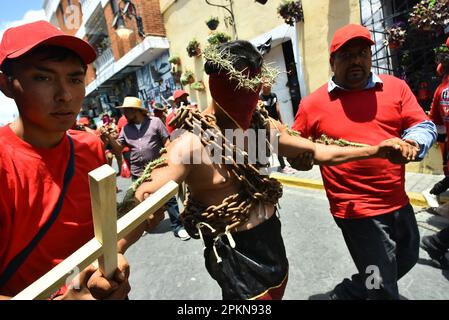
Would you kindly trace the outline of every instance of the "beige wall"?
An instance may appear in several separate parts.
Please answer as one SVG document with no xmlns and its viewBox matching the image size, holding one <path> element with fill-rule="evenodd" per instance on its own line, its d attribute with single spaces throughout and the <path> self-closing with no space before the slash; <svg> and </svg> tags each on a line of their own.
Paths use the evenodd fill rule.
<svg viewBox="0 0 449 320">
<path fill-rule="evenodd" d="M 349 23 L 360 23 L 360 11 L 359 0 L 312 0 L 310 1 L 303 1 L 305 23 L 298 26 L 299 37 L 300 41 L 299 45 L 304 67 L 303 71 L 308 93 L 311 92 L 327 82 L 331 74 L 331 70 L 329 64 L 329 45 L 335 30 Z"/>
<path fill-rule="evenodd" d="M 225 10 L 220 8 L 210 6 L 203 0 L 160 0 L 160 4 L 164 19 L 166 31 L 170 44 L 170 53 L 179 55 L 181 58 L 183 70 L 190 70 L 194 72 L 196 81 L 202 80 L 206 83 L 208 78 L 203 72 L 203 59 L 200 57 L 192 58 L 188 57 L 185 47 L 191 39 L 196 38 L 201 44 L 203 49 L 207 44 L 207 38 L 211 32 L 204 22 L 211 16 L 218 16 L 220 20 L 220 24 L 217 30 L 224 32 L 232 36 L 232 27 L 226 28 L 223 19 L 227 14 Z M 251 39 L 262 33 L 264 33 L 283 23 L 283 20 L 277 16 L 276 11 L 279 1 L 274 0 L 268 1 L 266 5 L 261 5 L 251 0 L 239 0 L 234 2 L 234 11 L 236 22 L 238 35 L 240 39 Z M 193 90 L 186 88 L 191 94 L 192 98 L 198 102 L 203 109 L 208 105 L 209 99 L 206 93 Z M 225 1 L 213 0 L 212 3 L 220 3 L 225 4 Z"/>
<path fill-rule="evenodd" d="M 302 60 L 299 67 L 302 68 L 303 80 L 304 92 L 309 93 L 327 81 L 331 73 L 328 61 L 328 47 L 334 31 L 338 28 L 350 22 L 358 23 L 360 19 L 359 0 L 307 0 L 303 2 L 305 22 L 297 24 L 298 39 L 297 48 Z M 206 76 L 203 72 L 203 61 L 201 57 L 189 58 L 185 48 L 191 39 L 196 38 L 201 44 L 203 48 L 207 45 L 207 38 L 210 32 L 204 21 L 211 16 L 219 16 L 220 24 L 217 30 L 232 35 L 232 27 L 226 28 L 223 19 L 227 14 L 225 10 L 207 5 L 204 0 L 160 0 L 160 5 L 164 20 L 166 31 L 170 44 L 170 53 L 180 55 L 183 70 L 190 70 L 194 72 L 196 81 L 202 80 L 206 83 Z M 284 24 L 283 20 L 277 13 L 277 8 L 282 0 L 270 0 L 265 5 L 261 5 L 252 0 L 234 0 L 234 11 L 239 39 L 252 39 L 273 29 Z M 199 103 L 202 108 L 207 106 L 209 99 L 207 93 L 186 89 L 190 92 L 193 99 Z M 210 2 L 226 4 L 225 0 L 215 0 Z"/>
</svg>

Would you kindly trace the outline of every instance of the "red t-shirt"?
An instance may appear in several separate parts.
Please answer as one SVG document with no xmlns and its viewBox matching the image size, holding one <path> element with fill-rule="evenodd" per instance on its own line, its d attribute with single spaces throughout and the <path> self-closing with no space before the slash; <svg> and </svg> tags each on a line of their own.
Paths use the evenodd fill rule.
<svg viewBox="0 0 449 320">
<path fill-rule="evenodd" d="M 342 138 L 350 141 L 373 145 L 378 145 L 381 141 L 394 137 L 400 137 L 404 130 L 427 119 L 425 114 L 407 84 L 403 81 L 389 75 L 379 75 L 384 84 L 377 84 L 375 88 L 358 91 L 348 91 L 338 90 L 328 93 L 326 84 L 301 101 L 294 123 L 293 129 L 301 132 L 303 137 L 309 137 L 318 138 L 323 134 L 335 139 Z M 385 159 L 376 158 L 355 161 L 335 166 L 320 166 L 326 192 L 330 203 L 330 209 L 333 215 L 340 218 L 359 218 L 384 214 L 398 209 L 407 204 L 409 200 L 404 189 L 405 179 L 405 166 L 393 164 Z"/>
<path fill-rule="evenodd" d="M 166 118 L 165 122 L 167 130 L 170 134 L 176 129 L 174 126 L 169 126 L 170 121 L 174 118 L 175 114 L 175 113 L 173 110 Z"/>
<path fill-rule="evenodd" d="M 7 265 L 34 237 L 39 229 L 48 219 L 56 203 L 63 185 L 63 179 L 69 159 L 69 142 L 66 135 L 56 147 L 48 149 L 33 147 L 15 135 L 8 125 L 0 128 L 0 179 L 1 183 L 0 202 L 0 274 Z M 66 193 L 61 211 L 57 219 L 19 269 L 15 273 L 6 285 L 0 288 L 0 294 L 15 295 L 51 269 L 88 241 L 94 237 L 88 179 L 88 172 L 106 163 L 102 142 L 97 136 L 81 131 L 69 130 L 74 143 L 75 171 Z"/>
<path fill-rule="evenodd" d="M 449 75 L 446 75 L 442 80 L 441 84 L 437 88 L 434 94 L 429 116 L 432 121 L 437 125 L 445 125 L 447 134 L 449 131 Z"/>
</svg>

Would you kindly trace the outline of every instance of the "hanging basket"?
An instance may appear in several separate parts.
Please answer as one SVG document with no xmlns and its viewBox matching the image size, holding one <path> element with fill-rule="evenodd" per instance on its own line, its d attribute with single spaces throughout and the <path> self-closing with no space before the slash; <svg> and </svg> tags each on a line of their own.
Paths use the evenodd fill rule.
<svg viewBox="0 0 449 320">
<path fill-rule="evenodd" d="M 192 83 L 190 87 L 192 88 L 190 89 L 201 91 L 205 90 L 205 87 L 202 81 L 200 81 Z"/>
<path fill-rule="evenodd" d="M 206 25 L 207 25 L 209 29 L 213 31 L 216 30 L 219 24 L 219 20 L 218 17 L 210 17 L 212 18 L 208 18 L 210 19 L 206 21 Z"/>
<path fill-rule="evenodd" d="M 176 65 L 180 65 L 181 63 L 180 57 L 176 55 L 172 56 L 170 56 L 168 60 L 169 63 Z"/>
<path fill-rule="evenodd" d="M 181 76 L 180 80 L 182 85 L 187 85 L 192 84 L 196 81 L 195 80 L 193 72 L 189 71 L 187 71 Z"/>
<path fill-rule="evenodd" d="M 284 19 L 285 23 L 289 25 L 294 26 L 294 23 L 297 22 L 304 21 L 304 15 L 303 11 L 302 2 L 299 0 L 283 0 L 282 2 L 277 9 L 278 14 Z"/>
<path fill-rule="evenodd" d="M 194 39 L 195 40 L 190 41 L 187 47 L 186 48 L 187 54 L 188 52 L 189 57 L 193 57 L 201 55 L 200 43 Z"/>
</svg>

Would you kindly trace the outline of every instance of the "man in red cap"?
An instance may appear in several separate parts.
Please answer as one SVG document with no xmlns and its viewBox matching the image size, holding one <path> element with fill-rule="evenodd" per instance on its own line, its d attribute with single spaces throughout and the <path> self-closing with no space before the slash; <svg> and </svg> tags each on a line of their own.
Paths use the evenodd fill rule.
<svg viewBox="0 0 449 320">
<path fill-rule="evenodd" d="M 85 76 L 88 64 L 95 60 L 96 52 L 86 41 L 65 34 L 47 22 L 39 21 L 6 30 L 0 44 L 0 89 L 8 97 L 14 99 L 19 111 L 18 119 L 0 129 L 0 177 L 2 185 L 0 196 L 0 293 L 3 299 L 16 295 L 94 237 L 88 178 L 88 173 L 105 163 L 103 145 L 97 136 L 82 131 L 68 130 L 74 125 L 85 95 Z M 90 265 L 78 275 L 79 287 L 65 286 L 52 296 L 56 299 L 91 299 L 97 298 L 124 299 L 129 291 L 127 261 L 119 254 L 119 267 L 112 280 L 104 279 L 96 267 Z"/>
<path fill-rule="evenodd" d="M 413 210 L 404 189 L 405 163 L 411 160 L 398 153 L 391 153 L 387 159 L 373 159 L 353 162 L 330 167 L 322 164 L 321 171 L 332 214 L 341 231 L 357 269 L 358 273 L 340 283 L 326 298 L 337 299 L 399 299 L 397 281 L 409 271 L 418 260 L 419 234 Z M 407 84 L 403 81 L 388 75 L 377 75 L 371 72 L 371 62 L 372 54 L 370 48 L 374 43 L 371 38 L 369 30 L 359 25 L 349 24 L 335 31 L 330 47 L 330 64 L 334 75 L 327 83 L 302 100 L 293 127 L 304 137 L 318 138 L 323 134 L 334 139 L 339 138 L 365 144 L 374 145 L 387 138 L 400 138 L 405 142 L 419 149 L 419 159 L 423 158 L 428 149 L 436 140 L 436 129 L 433 123 L 429 121 Z"/>
<path fill-rule="evenodd" d="M 308 140 L 289 134 L 286 128 L 268 116 L 266 111 L 257 107 L 262 81 L 272 83 L 275 72 L 263 63 L 263 58 L 250 42 L 240 40 L 227 43 L 204 50 L 205 70 L 209 77 L 209 88 L 213 101 L 209 109 L 214 114 L 203 114 L 185 107 L 179 109 L 174 122 L 180 133 L 167 148 L 167 152 L 156 166 L 147 168 L 151 173 L 140 186 L 136 185 L 136 198 L 141 201 L 171 179 L 179 183 L 185 181 L 189 190 L 181 218 L 186 229 L 193 238 L 202 239 L 205 245 L 204 256 L 206 268 L 211 276 L 221 286 L 223 299 L 282 299 L 288 279 L 288 262 L 281 233 L 281 224 L 276 213 L 276 206 L 282 194 L 282 187 L 278 181 L 265 175 L 263 169 L 269 164 L 266 153 L 261 150 L 271 141 L 270 134 L 274 133 L 272 139 L 279 139 L 279 154 L 294 159 L 298 157 L 313 158 L 319 163 L 334 164 L 362 158 L 385 156 L 385 152 L 403 152 L 405 156 L 413 158 L 418 150 L 397 139 L 382 143 L 382 147 L 367 146 L 359 148 L 347 148 L 315 144 Z M 246 143 L 231 143 L 222 136 L 226 133 L 234 133 L 237 142 L 244 131 L 260 140 L 248 138 Z M 247 155 L 259 150 L 256 162 Z M 141 235 L 127 237 L 128 245 Z M 203 130 L 205 134 L 197 135 Z"/>
</svg>

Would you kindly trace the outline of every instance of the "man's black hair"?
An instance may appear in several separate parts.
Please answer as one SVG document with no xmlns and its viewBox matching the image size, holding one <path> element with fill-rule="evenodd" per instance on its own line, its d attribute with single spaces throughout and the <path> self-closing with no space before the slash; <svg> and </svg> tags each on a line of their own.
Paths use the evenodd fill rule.
<svg viewBox="0 0 449 320">
<path fill-rule="evenodd" d="M 1 71 L 8 76 L 12 76 L 12 66 L 14 62 L 25 57 L 29 55 L 43 52 L 45 55 L 43 60 L 48 60 L 55 61 L 59 62 L 67 60 L 69 58 L 75 58 L 79 60 L 85 71 L 88 69 L 86 65 L 81 58 L 77 53 L 69 49 L 64 47 L 48 45 L 43 45 L 45 46 L 40 46 L 36 48 L 25 54 L 25 55 L 15 59 L 5 59 L 1 67 Z"/>
<path fill-rule="evenodd" d="M 241 71 L 245 69 L 249 69 L 250 71 L 254 71 L 260 68 L 263 63 L 263 59 L 261 55 L 257 50 L 250 42 L 243 40 L 235 40 L 237 41 L 232 41 L 221 44 L 218 48 L 218 52 L 223 52 L 224 56 L 229 56 L 232 60 L 234 68 L 237 70 Z M 219 66 L 212 61 L 208 60 L 205 64 L 204 67 L 206 74 L 210 75 L 210 74 L 219 72 L 220 70 Z"/>
</svg>

